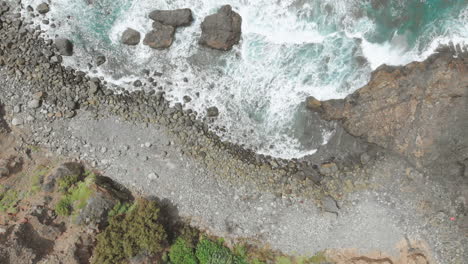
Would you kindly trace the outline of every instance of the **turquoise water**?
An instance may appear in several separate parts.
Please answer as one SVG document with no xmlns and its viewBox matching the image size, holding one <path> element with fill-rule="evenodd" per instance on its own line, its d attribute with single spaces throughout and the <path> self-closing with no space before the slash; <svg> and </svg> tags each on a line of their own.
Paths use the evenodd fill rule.
<svg viewBox="0 0 468 264">
<path fill-rule="evenodd" d="M 65 61 L 70 65 L 87 70 L 94 57 L 99 54 L 107 55 L 108 62 L 99 68 L 91 68 L 91 74 L 105 76 L 107 81 L 132 89 L 131 82 L 136 79 L 144 79 L 141 73 L 143 69 L 162 72 L 163 76 L 159 82 L 172 102 L 182 102 L 183 96 L 188 95 L 194 100 L 184 106 L 193 109 L 203 116 L 207 107 L 216 105 L 222 114 L 212 125 L 226 128 L 227 132 L 219 133 L 224 139 L 243 144 L 261 153 L 287 158 L 298 157 L 313 153 L 333 132 L 333 127 L 320 124 L 321 133 L 309 135 L 313 123 L 301 104 L 307 96 L 312 95 L 320 99 L 342 98 L 367 83 L 373 69 L 382 64 L 401 65 L 416 60 L 422 60 L 434 52 L 438 45 L 452 42 L 460 44 L 468 43 L 468 2 L 461 0 L 429 0 L 373 1 L 351 0 L 347 1 L 325 0 L 225 0 L 243 17 L 242 42 L 231 51 L 225 53 L 215 52 L 199 47 L 197 41 L 200 35 L 200 23 L 205 16 L 216 11 L 220 5 L 218 0 L 164 0 L 155 2 L 144 0 L 93 0 L 91 4 L 84 0 L 55 0 L 52 4 L 52 11 L 47 15 L 64 22 L 58 29 L 49 29 L 50 36 L 57 34 L 72 38 L 77 47 L 77 55 Z M 146 46 L 128 47 L 119 43 L 120 34 L 129 26 L 144 34 L 151 29 L 151 23 L 146 14 L 155 9 L 172 9 L 190 7 L 194 14 L 195 20 L 192 26 L 177 30 L 175 43 L 170 49 L 163 51 L 152 50 Z M 34 6 L 41 2 L 37 0 L 22 0 Z M 169 80 L 173 85 L 166 85 Z"/>
</svg>

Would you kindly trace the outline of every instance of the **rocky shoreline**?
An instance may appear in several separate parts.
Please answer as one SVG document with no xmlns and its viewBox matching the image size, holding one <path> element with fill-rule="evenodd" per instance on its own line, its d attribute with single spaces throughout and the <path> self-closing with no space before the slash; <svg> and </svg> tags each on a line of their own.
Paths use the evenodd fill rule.
<svg viewBox="0 0 468 264">
<path fill-rule="evenodd" d="M 181 105 L 170 107 L 162 92 L 126 91 L 107 88 L 105 82 L 61 65 L 61 55 L 51 41 L 40 38 L 40 31 L 30 28 L 4 1 L 0 5 L 0 74 L 3 78 L 1 83 L 0 104 L 6 113 L 5 118 L 13 130 L 25 130 L 21 137 L 25 144 L 41 145 L 60 155 L 85 160 L 120 182 L 133 186 L 143 193 L 153 194 L 151 183 L 165 180 L 164 172 L 169 175 L 165 186 L 187 186 L 176 180 L 177 169 L 159 171 L 162 165 L 155 164 L 161 160 L 166 166 L 187 163 L 183 181 L 192 181 L 197 187 L 221 185 L 215 192 L 226 191 L 216 198 L 246 202 L 241 206 L 250 222 L 255 218 L 255 213 L 262 214 L 263 220 L 257 225 L 233 217 L 231 224 L 214 217 L 210 224 L 203 215 L 216 214 L 219 208 L 233 206 L 233 204 L 220 204 L 216 209 L 198 208 L 188 201 L 186 205 L 179 199 L 184 217 L 194 216 L 193 224 L 233 238 L 254 237 L 272 244 L 279 234 L 274 231 L 278 224 L 284 225 L 283 233 L 291 232 L 290 236 L 273 245 L 278 250 L 305 252 L 310 238 L 294 234 L 293 228 L 303 221 L 311 221 L 307 226 L 331 228 L 320 221 L 342 223 L 343 236 L 355 234 L 345 232 L 346 216 L 365 222 L 366 209 L 353 216 L 354 202 L 363 196 L 383 196 L 390 207 L 394 205 L 393 194 L 401 212 L 413 210 L 413 201 L 428 200 L 432 203 L 421 216 L 395 215 L 391 217 L 411 218 L 414 222 L 404 221 L 399 231 L 414 235 L 412 239 L 426 240 L 439 264 L 464 259 L 468 253 L 462 229 L 466 220 L 466 201 L 459 202 L 466 184 L 466 148 L 459 148 L 455 164 L 459 164 L 448 180 L 426 176 L 414 160 L 406 161 L 406 151 L 395 157 L 395 149 L 355 130 L 352 125 L 360 124 L 353 119 L 359 114 L 337 114 L 336 106 L 343 102 L 316 102 L 316 111 L 329 119 L 346 120 L 342 128 L 340 122 L 335 122 L 338 131 L 329 144 L 314 155 L 303 159 L 283 160 L 256 154 L 237 145 L 221 141 L 191 110 L 183 110 Z M 390 71 L 403 76 L 414 76 L 412 68 L 428 70 L 424 66 L 438 62 L 438 67 L 447 62 L 463 74 L 466 70 L 466 62 L 463 57 L 453 58 L 451 51 L 432 56 L 428 61 L 408 67 L 399 67 Z M 294 219 L 283 219 L 267 228 L 270 218 L 279 217 L 261 211 L 271 203 L 278 207 L 269 210 L 279 211 L 284 218 L 289 214 L 299 217 L 301 210 L 315 216 L 319 211 L 325 213 L 316 218 L 310 216 Z M 391 238 L 388 243 L 371 245 L 341 236 L 339 232 L 333 232 L 336 237 L 343 240 L 343 247 L 356 244 L 361 248 L 388 250 L 398 238 Z M 421 224 L 427 215 L 438 213 L 443 202 L 447 203 L 439 222 L 442 238 Z M 453 98 L 466 102 L 466 80 L 454 74 L 450 80 L 459 78 L 459 85 L 453 87 L 461 89 Z M 351 95 L 344 103 L 349 113 L 354 105 L 363 105 L 356 96 Z M 423 193 L 397 193 L 410 181 L 409 187 L 426 188 Z M 452 188 L 453 193 L 434 202 L 430 192 L 431 187 L 435 193 L 442 194 Z M 166 196 L 175 199 L 185 191 L 181 191 L 157 189 Z M 338 243 L 324 242 L 313 249 L 336 248 Z M 450 215 L 456 215 L 459 220 L 454 226 L 445 227 Z M 149 171 L 142 169 L 139 176 L 124 176 L 138 171 L 137 167 L 144 168 L 155 167 Z M 464 121 L 462 107 L 455 112 L 461 116 L 456 122 Z M 439 240 L 452 242 L 455 246 L 441 246 Z M 385 75 L 388 69 L 380 68 L 374 75 Z M 371 205 L 367 210 L 380 210 L 376 203 Z M 305 245 L 293 245 L 295 236 Z M 239 194 L 230 190 L 243 187 Z M 127 165 L 130 156 L 135 165 Z M 440 173 L 427 166 L 429 172 Z M 419 184 L 435 184 L 423 187 Z M 246 227 L 259 228 L 251 231 Z M 466 144 L 459 140 L 455 144 Z M 190 211 L 193 206 L 198 212 Z M 320 239 L 327 235 L 320 233 Z M 391 175 L 399 175 L 395 180 Z M 459 123 L 461 132 L 463 123 Z M 101 141 L 107 145 L 100 146 Z"/>
</svg>

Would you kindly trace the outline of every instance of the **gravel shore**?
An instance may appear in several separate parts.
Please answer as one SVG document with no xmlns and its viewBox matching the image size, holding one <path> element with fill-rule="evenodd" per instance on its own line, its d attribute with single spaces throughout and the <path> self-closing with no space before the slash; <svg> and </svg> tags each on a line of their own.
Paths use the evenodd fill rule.
<svg viewBox="0 0 468 264">
<path fill-rule="evenodd" d="M 215 134 L 189 110 L 183 110 L 180 104 L 171 109 L 162 92 L 129 92 L 107 88 L 104 82 L 60 65 L 61 57 L 52 46 L 52 41 L 40 39 L 38 31 L 30 28 L 4 4 L 0 2 L 0 106 L 5 112 L 5 120 L 24 145 L 39 145 L 58 155 L 87 162 L 107 176 L 143 194 L 168 200 L 177 207 L 178 213 L 193 224 L 215 235 L 235 239 L 247 238 L 290 254 L 307 255 L 326 249 L 359 249 L 363 254 L 375 251 L 398 260 L 409 251 L 400 251 L 398 247 L 412 248 L 420 242 L 427 247 L 418 248 L 429 260 L 433 259 L 435 263 L 466 263 L 468 256 L 466 202 L 468 198 L 465 178 L 430 178 L 421 173 L 404 159 L 349 135 L 336 122 L 337 131 L 329 144 L 312 156 L 299 160 L 285 160 L 262 156 L 227 142 L 221 142 Z"/>
</svg>

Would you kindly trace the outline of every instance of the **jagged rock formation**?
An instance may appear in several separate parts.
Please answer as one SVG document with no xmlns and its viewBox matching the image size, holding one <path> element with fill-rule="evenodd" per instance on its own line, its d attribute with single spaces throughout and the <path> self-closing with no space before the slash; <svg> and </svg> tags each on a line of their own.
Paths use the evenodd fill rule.
<svg viewBox="0 0 468 264">
<path fill-rule="evenodd" d="M 457 175 L 465 173 L 468 156 L 468 61 L 462 56 L 454 57 L 452 52 L 445 52 L 431 57 L 423 62 L 415 62 L 403 67 L 382 66 L 374 72 L 368 84 L 342 100 L 332 100 L 323 102 L 317 111 L 321 112 L 322 116 L 329 120 L 341 120 L 344 127 L 350 134 L 363 138 L 370 142 L 395 152 L 404 156 L 419 169 L 425 169 L 434 173 Z"/>
</svg>

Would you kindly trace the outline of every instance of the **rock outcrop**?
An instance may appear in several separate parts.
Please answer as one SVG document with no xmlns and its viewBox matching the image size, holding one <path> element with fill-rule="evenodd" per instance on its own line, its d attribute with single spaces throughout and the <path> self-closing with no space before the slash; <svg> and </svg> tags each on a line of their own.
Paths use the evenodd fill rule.
<svg viewBox="0 0 468 264">
<path fill-rule="evenodd" d="M 468 158 L 468 61 L 461 56 L 455 58 L 451 52 L 434 55 L 423 62 L 414 62 L 402 67 L 381 66 L 373 74 L 369 83 L 343 100 L 333 100 L 322 102 L 319 110 L 324 118 L 330 120 L 341 120 L 344 127 L 350 134 L 363 138 L 370 142 L 404 156 L 419 169 L 427 169 L 433 173 L 445 175 L 463 175 L 466 169 L 463 165 Z"/>
<path fill-rule="evenodd" d="M 123 32 L 121 40 L 123 44 L 133 46 L 138 45 L 140 41 L 141 37 L 141 36 L 139 32 L 133 29 L 129 28 L 128 28 Z"/>
<path fill-rule="evenodd" d="M 202 45 L 215 49 L 226 51 L 232 49 L 233 46 L 239 43 L 241 35 L 241 31 L 242 19 L 240 15 L 232 10 L 232 7 L 229 5 L 225 5 L 215 14 L 210 15 L 205 18 L 201 25 L 202 30 L 202 34 L 199 43 Z"/>
<path fill-rule="evenodd" d="M 149 18 L 164 25 L 175 27 L 184 26 L 188 26 L 192 23 L 193 19 L 192 13 L 190 9 L 186 8 L 182 9 L 170 10 L 156 10 L 152 11 L 149 15 Z"/>
<path fill-rule="evenodd" d="M 154 49 L 164 49 L 168 48 L 172 45 L 174 38 L 175 31 L 177 27 L 186 26 L 190 25 L 192 23 L 193 19 L 191 10 L 187 8 L 183 9 L 169 10 L 154 10 L 149 14 L 149 18 L 155 21 L 153 24 L 153 30 L 152 30 L 146 34 L 143 43 Z"/>
<path fill-rule="evenodd" d="M 143 41 L 144 45 L 148 45 L 150 47 L 154 49 L 165 49 L 171 46 L 173 42 L 174 38 L 175 29 L 173 26 L 165 25 L 162 24 L 158 22 L 154 22 L 153 25 L 153 30 L 147 33 Z"/>
</svg>

